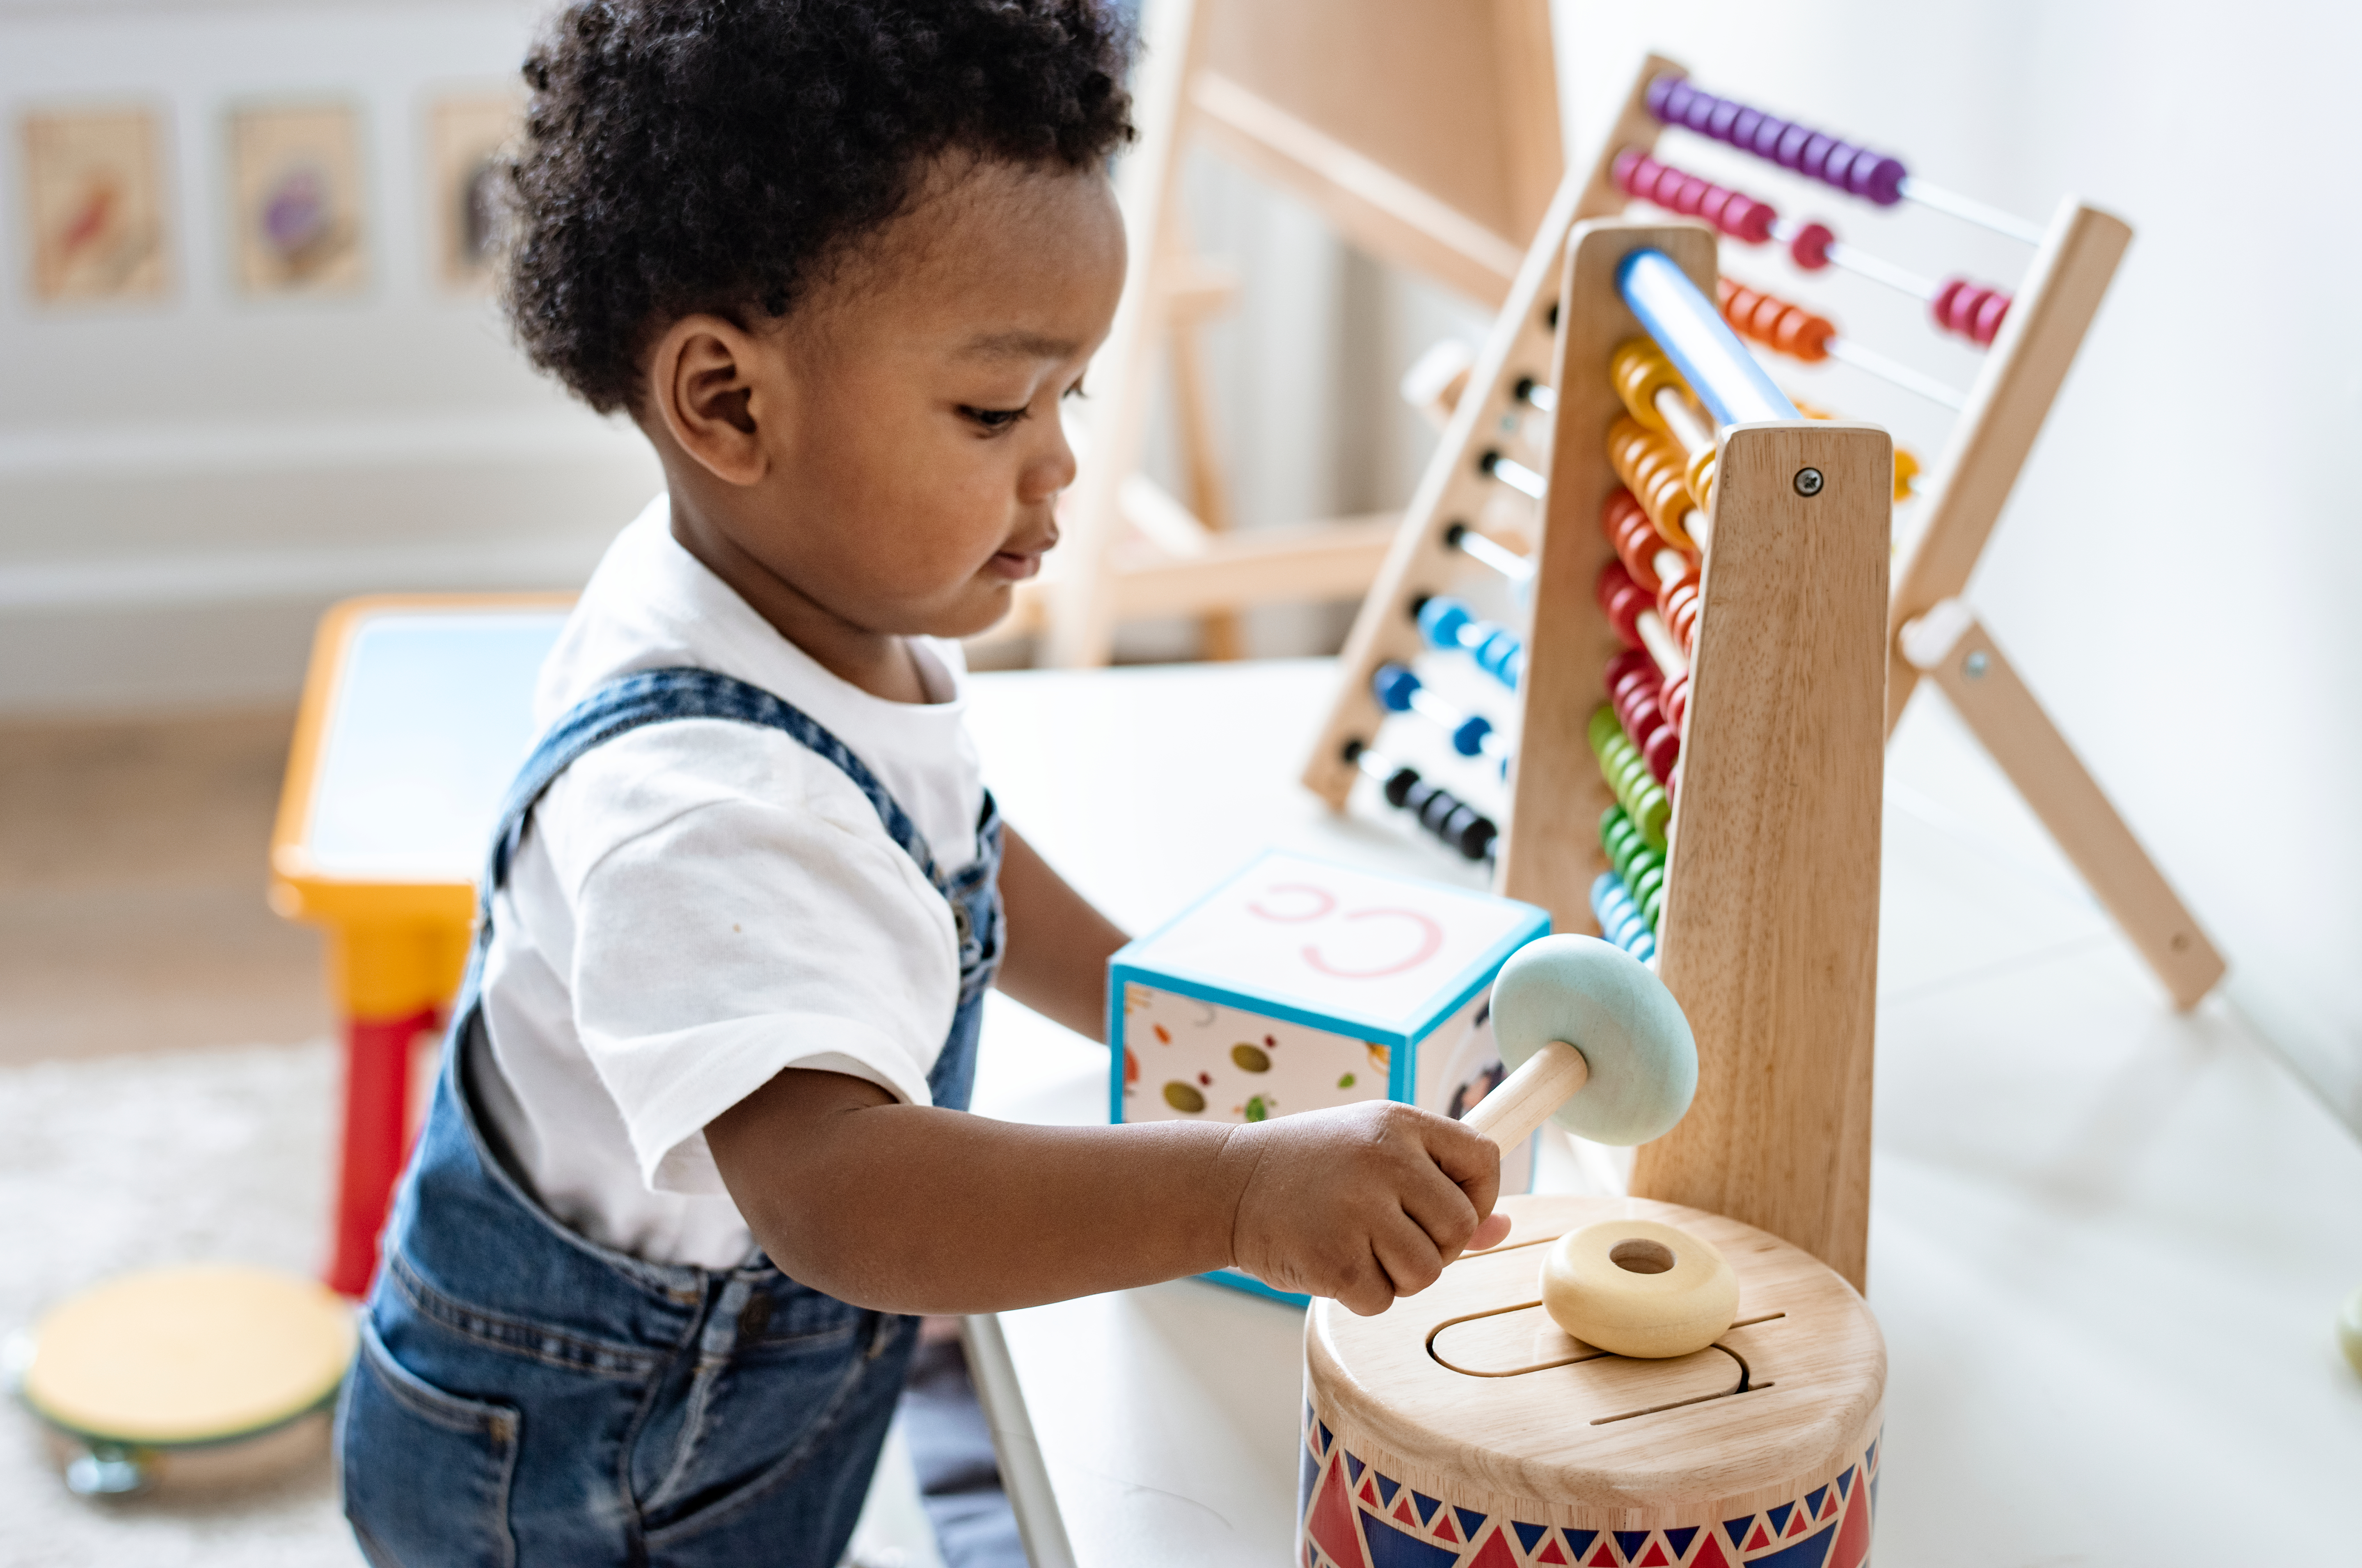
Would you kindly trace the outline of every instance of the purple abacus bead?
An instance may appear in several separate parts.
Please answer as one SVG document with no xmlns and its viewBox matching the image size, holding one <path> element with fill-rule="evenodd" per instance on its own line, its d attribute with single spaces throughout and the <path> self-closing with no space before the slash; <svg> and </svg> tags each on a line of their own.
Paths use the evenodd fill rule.
<svg viewBox="0 0 2362 1568">
<path fill-rule="evenodd" d="M 1849 172 L 1849 188 L 1852 193 L 1882 205 L 1893 205 L 1901 200 L 1901 185 L 1908 174 L 1901 160 L 1889 155 L 1863 154 L 1856 158 Z"/>
<path fill-rule="evenodd" d="M 1790 247 L 1793 260 L 1801 270 L 1817 271 L 1829 264 L 1828 247 L 1836 241 L 1833 232 L 1824 225 L 1814 221 L 1802 226 L 1792 239 Z"/>
<path fill-rule="evenodd" d="M 1679 121 L 1687 128 L 1704 134 L 1715 110 L 1722 101 L 1715 95 L 1692 88 L 1679 109 Z"/>
<path fill-rule="evenodd" d="M 1805 127 L 1789 123 L 1781 136 L 1773 158 L 1782 167 L 1794 171 L 1800 167 L 1805 148 L 1815 134 Z"/>
<path fill-rule="evenodd" d="M 1705 128 L 1705 133 L 1715 139 L 1727 142 L 1731 139 L 1731 127 L 1739 115 L 1745 112 L 1743 106 L 1727 99 L 1717 100 Z"/>
<path fill-rule="evenodd" d="M 1826 161 L 1830 152 L 1839 144 L 1825 133 L 1814 132 L 1807 138 L 1796 166 L 1797 171 L 1811 179 L 1819 180 L 1824 179 Z"/>
<path fill-rule="evenodd" d="M 1742 106 L 1732 118 L 1724 139 L 1733 146 L 1752 151 L 1755 137 L 1764 116 L 1760 111 Z"/>
<path fill-rule="evenodd" d="M 1778 147 L 1792 127 L 1790 123 L 1774 116 L 1765 114 L 1760 116 L 1749 141 L 1743 144 L 1743 149 L 1769 160 L 1778 161 Z"/>
<path fill-rule="evenodd" d="M 1980 345 L 1990 345 L 1997 335 L 2012 303 L 2011 296 L 1994 289 L 1977 309 L 1970 336 Z"/>
<path fill-rule="evenodd" d="M 1849 142 L 1838 140 L 1830 148 L 1824 160 L 1820 177 L 1827 183 L 1842 191 L 1850 191 L 1849 175 L 1851 165 L 1857 159 L 1867 155 L 1863 149 Z"/>
<path fill-rule="evenodd" d="M 1663 123 L 1671 123 L 1678 116 L 1672 104 L 1676 92 L 1686 94 L 1689 91 L 1682 76 L 1671 72 L 1660 75 L 1651 81 L 1644 94 L 1644 104 L 1650 114 Z"/>
</svg>

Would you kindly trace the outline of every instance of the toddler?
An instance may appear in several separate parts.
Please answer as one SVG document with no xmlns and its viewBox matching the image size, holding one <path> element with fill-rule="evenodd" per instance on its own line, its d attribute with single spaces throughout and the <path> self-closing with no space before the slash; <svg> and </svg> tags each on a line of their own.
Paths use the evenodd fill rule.
<svg viewBox="0 0 2362 1568">
<path fill-rule="evenodd" d="M 486 871 L 482 927 L 428 1120 L 399 1192 L 338 1422 L 348 1513 L 370 1561 L 403 1566 L 835 1563 L 859 1511 L 922 1315 L 1014 1308 L 1232 1265 L 1368 1314 L 1427 1286 L 1462 1249 L 1500 1239 L 1494 1146 L 1451 1121 L 1384 1102 L 1234 1127 L 1167 1122 L 1076 1130 L 1006 1124 L 965 1114 L 988 985 L 1096 1039 L 1103 1034 L 1107 958 L 1125 939 L 999 818 L 964 728 L 961 638 L 991 626 L 1058 538 L 1054 503 L 1076 472 L 1059 414 L 1109 327 L 1124 276 L 1125 237 L 1105 166 L 1130 137 L 1125 27 L 1096 0 L 579 0 L 556 15 L 524 68 L 533 94 L 512 183 L 506 304 L 526 353 L 596 410 L 628 414 L 659 457 L 668 491 L 618 536 L 541 674 L 543 737 L 511 793 Z"/>
</svg>

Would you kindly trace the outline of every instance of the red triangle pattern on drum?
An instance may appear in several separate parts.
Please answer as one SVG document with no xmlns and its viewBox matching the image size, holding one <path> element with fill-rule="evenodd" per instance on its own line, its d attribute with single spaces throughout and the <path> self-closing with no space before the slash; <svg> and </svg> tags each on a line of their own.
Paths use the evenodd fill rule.
<svg viewBox="0 0 2362 1568">
<path fill-rule="evenodd" d="M 1871 1529 L 1870 1497 L 1866 1486 L 1857 1485 L 1852 1489 L 1850 1504 L 1839 1530 L 1830 1562 L 1830 1568 L 1861 1568 L 1870 1554 Z"/>
<path fill-rule="evenodd" d="M 1566 1564 L 1568 1560 L 1555 1537 L 1548 1538 L 1544 1549 L 1532 1559 L 1537 1563 Z"/>
<path fill-rule="evenodd" d="M 1496 1527 L 1472 1558 L 1468 1560 L 1465 1568 L 1518 1568 L 1517 1559 L 1507 1541 L 1506 1530 Z"/>
<path fill-rule="evenodd" d="M 1392 1515 L 1395 1518 L 1409 1524 L 1415 1529 L 1418 1528 L 1419 1522 L 1410 1505 L 1409 1495 L 1406 1492 L 1396 1504 Z"/>
<path fill-rule="evenodd" d="M 1770 1538 L 1762 1525 L 1759 1523 L 1743 1550 L 1752 1551 L 1767 1546 L 1770 1542 Z"/>
<path fill-rule="evenodd" d="M 1334 1462 L 1333 1455 L 1308 1519 L 1307 1531 L 1323 1552 L 1341 1568 L 1369 1568 L 1341 1465 Z"/>
<path fill-rule="evenodd" d="M 1584 1568 L 1614 1568 L 1616 1561 L 1612 1547 L 1607 1540 L 1603 1537 L 1596 1551 L 1590 1559 Z"/>
<path fill-rule="evenodd" d="M 1672 1568 L 1672 1561 L 1665 1553 L 1663 1542 L 1652 1542 L 1646 1555 L 1639 1559 L 1634 1568 Z"/>
<path fill-rule="evenodd" d="M 1692 1564 L 1690 1568 L 1730 1568 L 1730 1561 L 1724 1553 L 1714 1533 L 1707 1531 L 1705 1544 Z"/>
</svg>

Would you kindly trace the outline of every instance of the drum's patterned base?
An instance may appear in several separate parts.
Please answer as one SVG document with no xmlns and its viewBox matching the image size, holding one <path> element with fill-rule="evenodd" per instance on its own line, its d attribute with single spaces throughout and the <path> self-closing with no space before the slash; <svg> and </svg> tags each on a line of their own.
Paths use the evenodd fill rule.
<svg viewBox="0 0 2362 1568">
<path fill-rule="evenodd" d="M 1754 1515 L 1669 1528 L 1599 1531 L 1496 1518 L 1413 1491 L 1351 1454 L 1307 1408 L 1299 1486 L 1302 1568 L 1529 1568 L 1543 1564 L 1579 1568 L 1861 1568 L 1868 1560 L 1876 1500 L 1881 1441 L 1874 1439 L 1857 1463 L 1794 1499 Z"/>
</svg>

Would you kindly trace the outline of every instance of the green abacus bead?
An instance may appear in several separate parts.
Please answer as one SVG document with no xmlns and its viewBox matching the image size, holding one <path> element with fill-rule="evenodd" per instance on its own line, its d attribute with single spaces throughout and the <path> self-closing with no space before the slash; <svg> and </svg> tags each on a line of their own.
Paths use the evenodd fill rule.
<svg viewBox="0 0 2362 1568">
<path fill-rule="evenodd" d="M 1589 743 L 1595 751 L 1607 745 L 1610 737 L 1621 735 L 1622 730 L 1611 706 L 1603 704 L 1594 710 L 1587 723 L 1586 735 Z"/>
<path fill-rule="evenodd" d="M 1597 826 L 1602 845 L 1613 845 L 1618 823 L 1629 823 L 1619 805 L 1610 805 L 1602 813 Z"/>
<path fill-rule="evenodd" d="M 1639 802 L 1638 820 L 1644 836 L 1653 846 L 1662 847 L 1667 843 L 1665 831 L 1670 814 L 1670 803 L 1661 790 L 1656 790 L 1652 799 L 1644 799 Z"/>
<path fill-rule="evenodd" d="M 1635 878 L 1628 883 L 1628 889 L 1635 900 L 1644 903 L 1655 897 L 1661 897 L 1663 881 L 1663 873 L 1661 867 L 1641 870 Z"/>
</svg>

